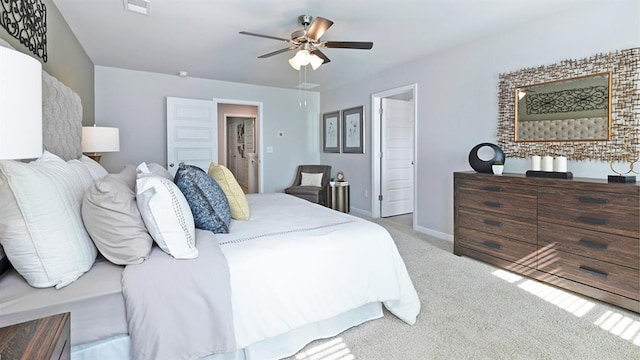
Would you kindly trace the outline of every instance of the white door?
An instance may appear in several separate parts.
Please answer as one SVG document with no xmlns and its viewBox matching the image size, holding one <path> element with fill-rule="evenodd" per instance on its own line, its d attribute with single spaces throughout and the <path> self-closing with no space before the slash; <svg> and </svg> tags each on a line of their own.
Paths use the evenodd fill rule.
<svg viewBox="0 0 640 360">
<path fill-rule="evenodd" d="M 381 166 L 381 192 L 382 196 L 381 207 L 381 216 L 385 217 L 409 213 L 413 213 L 413 168 L 414 130 L 413 107 L 412 101 L 399 100 L 383 98 L 381 104 L 381 147 L 382 151 Z"/>
<path fill-rule="evenodd" d="M 218 162 L 217 145 L 217 122 L 214 116 L 213 101 L 181 98 L 167 97 L 167 169 L 174 175 L 180 162 L 197 166 L 207 171 L 211 162 Z"/>
</svg>

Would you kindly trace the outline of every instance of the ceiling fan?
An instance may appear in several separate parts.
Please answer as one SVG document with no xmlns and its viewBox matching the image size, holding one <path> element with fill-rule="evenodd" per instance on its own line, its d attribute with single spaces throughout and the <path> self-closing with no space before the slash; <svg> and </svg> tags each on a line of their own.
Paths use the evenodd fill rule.
<svg viewBox="0 0 640 360">
<path fill-rule="evenodd" d="M 318 48 L 340 48 L 370 50 L 373 46 L 373 42 L 332 41 L 321 41 L 320 39 L 329 28 L 333 25 L 333 21 L 320 17 L 313 18 L 311 15 L 300 15 L 297 20 L 304 28 L 293 32 L 290 39 L 244 31 L 239 34 L 265 38 L 282 41 L 291 44 L 289 47 L 258 56 L 258 58 L 266 58 L 293 50 L 298 50 L 295 56 L 289 60 L 290 65 L 297 70 L 302 66 L 310 64 L 314 70 L 323 64 L 330 62 L 330 59 Z"/>
</svg>

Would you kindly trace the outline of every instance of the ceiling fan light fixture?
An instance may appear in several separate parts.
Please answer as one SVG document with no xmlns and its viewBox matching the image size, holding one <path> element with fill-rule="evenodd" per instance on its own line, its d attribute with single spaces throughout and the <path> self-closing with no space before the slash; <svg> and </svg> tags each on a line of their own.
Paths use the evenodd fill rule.
<svg viewBox="0 0 640 360">
<path fill-rule="evenodd" d="M 324 63 L 324 59 L 321 58 L 314 54 L 312 56 L 311 54 L 310 62 L 309 62 L 312 67 L 313 70 L 315 70 L 319 67 Z"/>
<path fill-rule="evenodd" d="M 324 63 L 324 60 L 316 55 L 311 53 L 306 49 L 302 49 L 297 52 L 295 56 L 289 59 L 289 63 L 294 69 L 299 70 L 303 66 L 311 64 L 313 70 L 315 70 Z"/>
<path fill-rule="evenodd" d="M 294 69 L 299 71 L 301 67 L 301 66 L 298 62 L 296 57 L 295 56 L 290 59 L 289 58 L 289 63 Z"/>
</svg>

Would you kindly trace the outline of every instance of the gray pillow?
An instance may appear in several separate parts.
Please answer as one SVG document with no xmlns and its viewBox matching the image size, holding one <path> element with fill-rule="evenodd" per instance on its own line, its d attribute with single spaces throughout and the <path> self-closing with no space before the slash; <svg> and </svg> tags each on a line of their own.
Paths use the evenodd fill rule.
<svg viewBox="0 0 640 360">
<path fill-rule="evenodd" d="M 174 178 L 168 170 L 162 166 L 156 163 L 149 163 L 148 162 L 147 167 L 151 173 L 166 178 L 171 181 L 174 181 Z"/>
<path fill-rule="evenodd" d="M 1 245 L 0 248 L 0 275 L 1 275 L 5 272 L 11 268 L 11 265 L 8 258 L 4 252 L 4 251 Z"/>
<path fill-rule="evenodd" d="M 116 176 L 120 180 L 126 183 L 131 190 L 135 192 L 136 188 L 137 171 L 135 165 L 126 165 L 124 169 L 118 174 L 111 176 Z"/>
<path fill-rule="evenodd" d="M 227 198 L 222 189 L 214 179 L 201 169 L 195 166 L 187 165 L 181 162 L 176 173 L 175 182 L 185 197 L 192 212 L 196 228 L 212 231 L 214 233 L 228 233 L 231 219 L 230 208 Z"/>
<path fill-rule="evenodd" d="M 135 168 L 127 167 L 120 173 L 109 175 L 102 179 L 97 181 L 87 190 L 83 199 L 82 210 L 82 217 L 88 233 L 101 254 L 112 263 L 120 265 L 139 264 L 149 257 L 153 241 L 145 226 L 137 206 L 135 193 L 130 186 L 130 177 L 135 178 Z"/>
</svg>

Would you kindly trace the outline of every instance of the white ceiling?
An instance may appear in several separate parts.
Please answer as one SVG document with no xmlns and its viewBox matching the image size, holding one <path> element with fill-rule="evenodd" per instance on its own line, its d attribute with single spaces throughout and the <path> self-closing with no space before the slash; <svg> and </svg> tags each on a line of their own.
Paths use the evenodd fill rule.
<svg viewBox="0 0 640 360">
<path fill-rule="evenodd" d="M 151 0 L 151 10 L 148 16 L 126 11 L 122 0 L 52 0 L 55 4 L 95 65 L 99 65 L 177 75 L 182 69 L 194 77 L 288 88 L 293 88 L 301 81 L 321 85 L 313 90 L 323 90 L 356 80 L 420 57 L 497 32 L 515 28 L 524 22 L 595 0 L 309 0 L 305 1 L 285 0 Z M 239 35 L 240 30 L 288 38 L 293 30 L 301 29 L 296 18 L 302 14 L 325 17 L 335 22 L 321 39 L 328 41 L 373 41 L 373 50 L 322 49 L 332 61 L 315 71 L 307 70 L 305 79 L 298 79 L 300 74 L 289 66 L 287 60 L 296 53 L 290 52 L 259 60 L 259 55 L 287 47 L 286 43 L 268 39 Z"/>
</svg>

